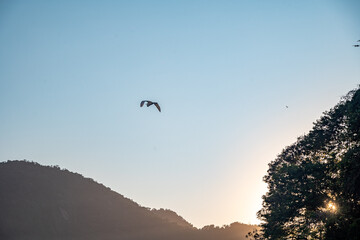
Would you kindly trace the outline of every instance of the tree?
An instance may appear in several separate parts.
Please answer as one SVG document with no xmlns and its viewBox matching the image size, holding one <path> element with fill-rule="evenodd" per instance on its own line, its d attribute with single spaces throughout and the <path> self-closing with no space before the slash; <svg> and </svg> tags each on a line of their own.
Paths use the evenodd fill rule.
<svg viewBox="0 0 360 240">
<path fill-rule="evenodd" d="M 264 179 L 268 186 L 268 192 L 263 197 L 263 208 L 258 212 L 258 216 L 263 222 L 263 238 L 268 239 L 359 239 L 360 217 L 360 88 L 350 92 L 333 108 L 327 112 L 314 124 L 313 128 L 308 134 L 301 137 L 292 145 L 285 148 L 269 166 L 268 172 Z"/>
</svg>

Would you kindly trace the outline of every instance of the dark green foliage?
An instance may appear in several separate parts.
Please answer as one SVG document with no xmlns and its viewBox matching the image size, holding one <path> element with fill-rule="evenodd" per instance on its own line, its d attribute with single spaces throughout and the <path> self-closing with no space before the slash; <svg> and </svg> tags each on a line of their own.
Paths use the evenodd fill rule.
<svg viewBox="0 0 360 240">
<path fill-rule="evenodd" d="M 259 218 L 264 221 L 262 237 L 266 239 L 360 239 L 359 231 L 360 211 L 360 90 L 353 90 L 341 102 L 328 112 L 323 115 L 314 125 L 313 129 L 306 135 L 299 138 L 296 143 L 286 148 L 269 166 L 268 174 L 263 178 L 268 185 L 268 192 L 263 198 L 263 208 L 258 213 Z M 330 209 L 329 204 L 335 204 L 336 209 Z"/>
</svg>

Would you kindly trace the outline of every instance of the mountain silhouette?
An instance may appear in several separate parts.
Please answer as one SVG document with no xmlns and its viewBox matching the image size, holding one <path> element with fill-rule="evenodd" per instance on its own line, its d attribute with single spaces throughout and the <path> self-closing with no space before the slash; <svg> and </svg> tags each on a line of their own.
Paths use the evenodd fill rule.
<svg viewBox="0 0 360 240">
<path fill-rule="evenodd" d="M 258 226 L 235 223 L 221 228 L 212 226 L 207 226 L 202 229 L 197 229 L 173 211 L 162 209 L 157 210 L 144 207 L 103 185 L 81 175 L 56 166 L 43 166 L 35 162 L 21 161 L 0 162 L 0 239 L 11 240 L 71 239 L 83 239 L 90 240 L 94 239 L 115 240 L 155 240 L 167 239 L 171 240 L 220 239 L 224 240 L 237 239 L 245 239 L 245 234 Z"/>
<path fill-rule="evenodd" d="M 172 223 L 174 223 L 180 226 L 189 228 L 193 228 L 193 226 L 183 218 L 176 213 L 168 209 L 164 209 L 160 208 L 162 209 L 152 209 L 151 212 L 152 212 L 159 217 L 168 221 Z"/>
</svg>

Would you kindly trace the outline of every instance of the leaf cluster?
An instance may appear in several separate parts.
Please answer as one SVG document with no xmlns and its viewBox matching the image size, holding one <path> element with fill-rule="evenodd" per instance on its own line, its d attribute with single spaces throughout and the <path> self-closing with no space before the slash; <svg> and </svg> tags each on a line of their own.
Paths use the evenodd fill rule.
<svg viewBox="0 0 360 240">
<path fill-rule="evenodd" d="M 270 165 L 264 180 L 268 185 L 268 192 L 263 197 L 263 208 L 258 212 L 258 216 L 263 222 L 262 237 L 266 239 L 359 239 L 360 232 L 360 121 L 360 88 L 350 92 L 333 108 L 316 121 L 311 131 L 307 134 L 298 138 L 294 144 L 285 148 Z M 329 206 L 333 206 L 330 210 Z"/>
</svg>

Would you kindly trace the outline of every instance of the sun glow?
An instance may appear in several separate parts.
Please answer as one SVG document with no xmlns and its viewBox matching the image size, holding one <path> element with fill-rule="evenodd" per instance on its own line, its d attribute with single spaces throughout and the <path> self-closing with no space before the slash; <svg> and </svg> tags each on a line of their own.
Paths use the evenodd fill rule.
<svg viewBox="0 0 360 240">
<path fill-rule="evenodd" d="M 330 201 L 331 202 L 328 202 L 327 206 L 327 210 L 333 212 L 334 212 L 338 209 L 337 208 L 335 203 Z"/>
</svg>

